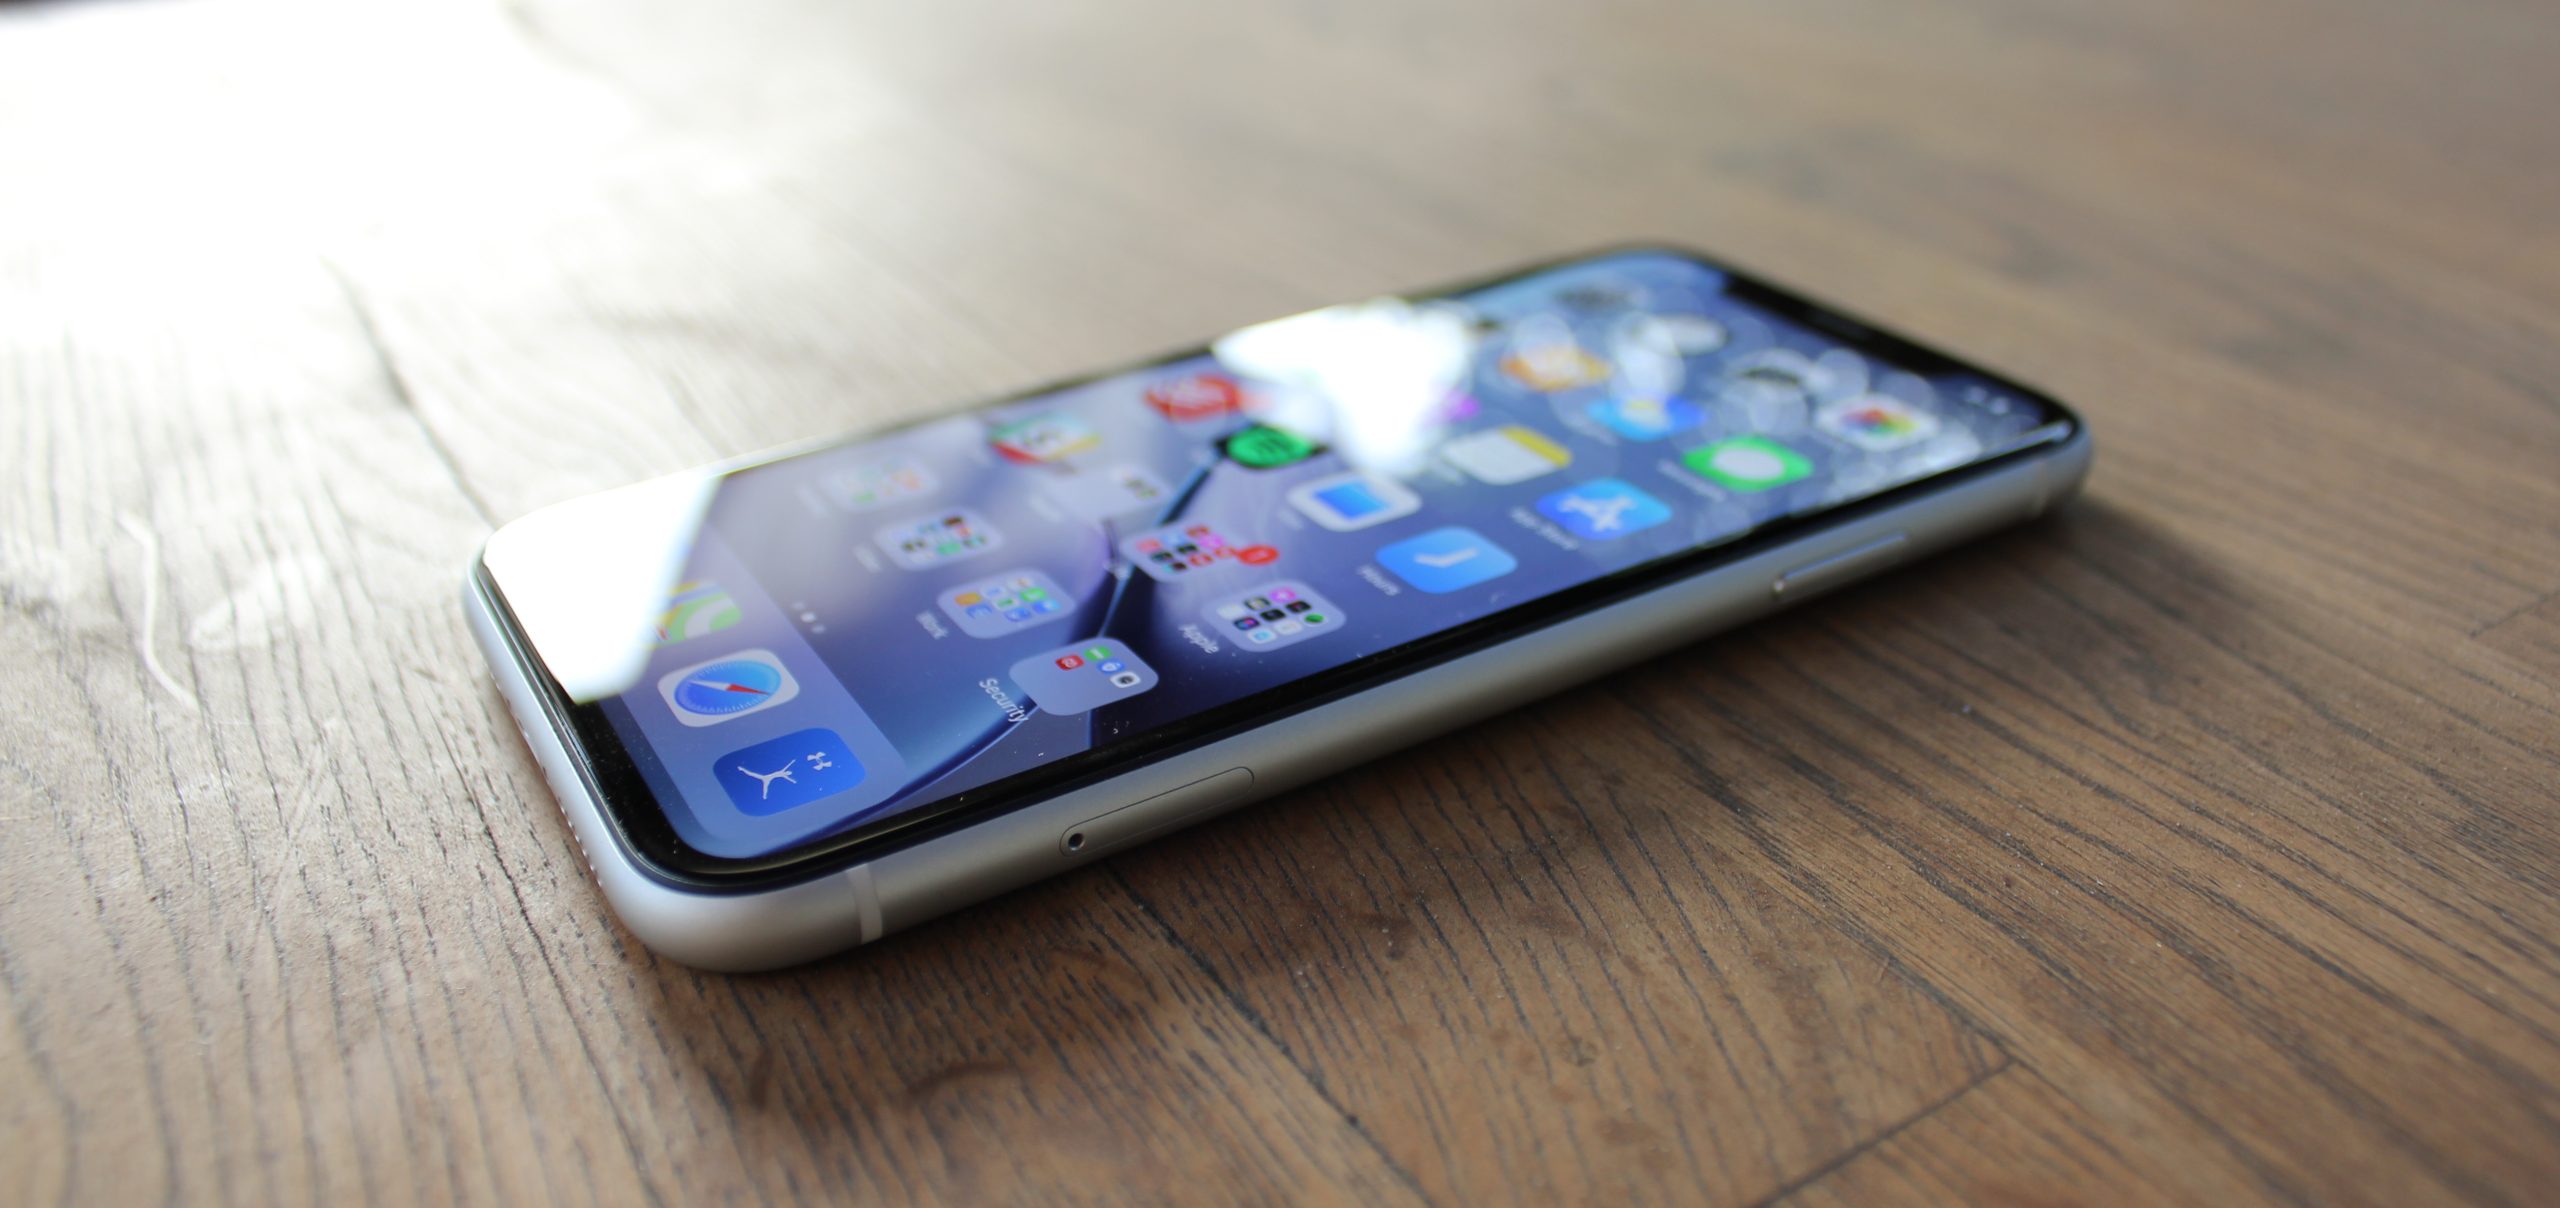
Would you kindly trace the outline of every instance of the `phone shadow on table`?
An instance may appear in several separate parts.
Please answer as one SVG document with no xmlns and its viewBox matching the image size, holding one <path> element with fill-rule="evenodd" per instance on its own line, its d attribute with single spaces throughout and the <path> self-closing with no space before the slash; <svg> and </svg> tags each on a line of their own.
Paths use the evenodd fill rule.
<svg viewBox="0 0 2560 1208">
<path fill-rule="evenodd" d="M 637 980 L 654 992 L 653 1024 L 748 1130 L 771 1126 L 795 1136 L 889 1113 L 964 1111 L 1108 1154 L 1129 1144 L 1094 1121 L 1042 1115 L 1041 1103 L 1191 1095 L 1205 1055 L 1297 1026 L 1410 1029 L 1401 995 L 1493 991 L 1502 954 L 1536 946 L 1662 946 L 1672 915 L 1734 900 L 1730 882 L 1761 884 L 1852 860 L 1859 823 L 1842 821 L 1865 745 L 1968 741 L 1975 709 L 2058 708 L 2160 697 L 2164 686 L 2196 682 L 2177 662 L 2198 644 L 2162 635 L 2229 632 L 2248 618 L 2227 574 L 2138 513 L 2087 499 L 2053 516 L 1769 619 L 828 961 L 780 973 L 742 977 L 700 974 L 661 961 Z M 1681 862 L 1627 873 L 1658 852 L 1682 852 Z"/>
</svg>

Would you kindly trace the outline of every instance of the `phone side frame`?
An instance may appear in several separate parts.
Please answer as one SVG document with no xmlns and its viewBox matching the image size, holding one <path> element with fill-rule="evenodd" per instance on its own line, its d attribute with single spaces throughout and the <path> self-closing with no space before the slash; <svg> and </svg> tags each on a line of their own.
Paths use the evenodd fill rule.
<svg viewBox="0 0 2560 1208">
<path fill-rule="evenodd" d="M 746 893 L 705 893 L 671 886 L 645 872 L 606 818 L 599 790 L 566 745 L 566 719 L 550 715 L 529 654 L 513 639 L 477 573 L 465 580 L 465 611 L 523 738 L 543 770 L 584 862 L 624 926 L 654 952 L 687 965 L 732 973 L 780 968 L 850 948 L 1507 710 L 1796 603 L 1775 590 L 1782 575 L 1902 536 L 1893 556 L 1819 589 L 1861 580 L 1991 531 L 2034 518 L 2078 489 L 2090 466 L 2094 447 L 2084 424 L 2061 444 L 1989 473 L 1973 476 L 1593 611 L 1523 632 L 1489 648 L 810 880 Z M 1108 816 L 1108 838 L 1069 849 L 1066 838 Z"/>
</svg>

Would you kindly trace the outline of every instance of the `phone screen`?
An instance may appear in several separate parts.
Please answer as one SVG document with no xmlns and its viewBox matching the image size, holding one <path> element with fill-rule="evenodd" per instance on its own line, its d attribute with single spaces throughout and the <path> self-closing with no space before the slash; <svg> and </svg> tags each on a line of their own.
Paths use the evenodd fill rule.
<svg viewBox="0 0 2560 1208">
<path fill-rule="evenodd" d="M 1684 253 L 1611 252 L 1447 293 L 1342 306 L 1246 328 L 1191 354 L 722 474 L 699 499 L 626 685 L 576 708 L 587 748 L 629 786 L 621 820 L 661 862 L 696 871 L 745 866 L 962 807 L 987 807 L 1235 728 L 1448 650 L 1450 636 L 1514 633 L 1593 591 L 1882 493 L 2057 438 L 2068 418 L 2040 395 L 1865 328 Z"/>
</svg>

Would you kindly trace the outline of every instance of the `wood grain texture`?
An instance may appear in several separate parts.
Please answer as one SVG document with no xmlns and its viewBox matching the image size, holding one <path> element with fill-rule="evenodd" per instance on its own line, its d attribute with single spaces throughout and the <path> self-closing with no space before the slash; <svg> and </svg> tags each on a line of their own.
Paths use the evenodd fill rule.
<svg viewBox="0 0 2560 1208">
<path fill-rule="evenodd" d="M 2170 1198 L 2165 1189 L 2079 1106 L 2030 1072 L 2013 1068 L 1866 1145 L 1854 1155 L 1807 1178 L 1774 1202 L 1806 1208 L 1892 1203 L 1926 1203 L 2007 1205 L 2156 1203 Z"/>
<path fill-rule="evenodd" d="M 1823 924 L 1764 882 L 1758 861 L 1721 858 L 1668 816 L 1695 800 L 1575 755 L 1575 733 L 1527 716 L 1506 718 L 1387 766 L 1358 770 L 1295 808 L 1219 827 L 1197 847 L 1139 851 L 1115 863 L 1135 894 L 1198 952 L 1203 964 L 1436 1199 L 1622 1203 L 1673 1190 L 1726 1202 L 1748 1202 L 1992 1073 L 2006 1060 L 1964 1017 L 1886 956 Z"/>
<path fill-rule="evenodd" d="M 0 8 L 0 673 L 18 704 L 0 714 L 0 1143 L 15 1203 L 527 1200 L 2544 1203 L 2560 1178 L 2560 192 L 2560 13 L 2504 0 L 1645 4 L 946 4 L 132 0 Z M 666 966 L 620 934 L 588 885 L 453 609 L 461 567 L 490 524 L 543 503 L 700 460 L 931 411 L 1296 309 L 1640 236 L 1697 243 L 2057 390 L 2091 415 L 2103 449 L 2088 498 L 2067 513 L 814 969 L 739 980 Z"/>
</svg>

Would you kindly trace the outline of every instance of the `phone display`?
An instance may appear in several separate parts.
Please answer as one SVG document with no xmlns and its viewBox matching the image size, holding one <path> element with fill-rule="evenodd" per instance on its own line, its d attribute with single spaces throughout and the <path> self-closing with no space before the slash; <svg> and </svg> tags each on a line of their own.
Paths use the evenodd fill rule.
<svg viewBox="0 0 2560 1208">
<path fill-rule="evenodd" d="M 1782 527 L 2054 440 L 2069 420 L 2038 395 L 1892 339 L 1684 253 L 1612 252 L 1444 294 L 1331 308 L 1240 330 L 1195 353 L 726 473 L 699 506 L 631 682 L 574 708 L 583 742 L 625 786 L 622 823 L 665 865 L 698 872 L 757 865 L 959 810 L 992 808 L 1274 715 L 1525 628 Z"/>
</svg>

